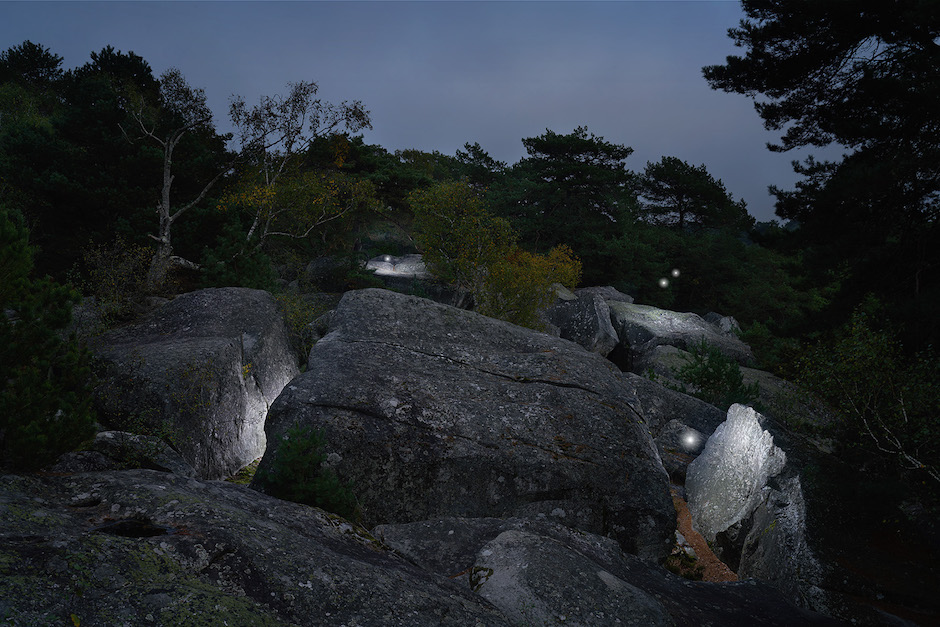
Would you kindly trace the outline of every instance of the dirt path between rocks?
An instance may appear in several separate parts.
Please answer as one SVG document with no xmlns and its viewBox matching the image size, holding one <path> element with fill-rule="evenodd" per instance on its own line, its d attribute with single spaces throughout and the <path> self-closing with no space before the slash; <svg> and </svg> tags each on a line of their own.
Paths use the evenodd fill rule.
<svg viewBox="0 0 940 627">
<path fill-rule="evenodd" d="M 727 565 L 720 561 L 708 546 L 706 541 L 698 532 L 693 529 L 691 517 L 686 501 L 679 496 L 678 490 L 673 486 L 671 492 L 678 519 L 678 530 L 685 538 L 688 544 L 694 549 L 699 565 L 704 566 L 703 581 L 718 582 L 737 581 L 738 577 Z"/>
</svg>

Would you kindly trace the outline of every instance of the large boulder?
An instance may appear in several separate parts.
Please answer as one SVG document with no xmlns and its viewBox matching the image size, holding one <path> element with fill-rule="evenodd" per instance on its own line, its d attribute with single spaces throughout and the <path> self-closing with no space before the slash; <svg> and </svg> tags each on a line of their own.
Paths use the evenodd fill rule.
<svg viewBox="0 0 940 627">
<path fill-rule="evenodd" d="M 707 541 L 714 541 L 717 533 L 724 531 L 751 515 L 757 507 L 768 479 L 781 471 L 786 463 L 786 454 L 774 445 L 772 436 L 761 428 L 757 414 L 752 408 L 736 404 L 729 409 L 727 418 L 708 439 L 701 454 L 688 466 L 686 484 L 687 501 L 696 529 Z"/>
<path fill-rule="evenodd" d="M 598 294 L 585 291 L 572 300 L 557 299 L 556 303 L 546 309 L 543 315 L 548 322 L 559 329 L 562 338 L 576 342 L 588 350 L 606 356 L 618 345 L 619 339 L 611 323 L 610 310 L 605 300 Z"/>
<path fill-rule="evenodd" d="M 227 482 L 197 480 L 149 470 L 137 470 L 40 477 L 0 476 L 0 621 L 16 625 L 79 625 L 91 627 L 162 625 L 216 625 L 221 626 L 340 625 L 424 627 L 509 624 L 496 609 L 464 587 L 416 567 L 383 548 L 368 532 L 322 510 L 279 500 Z"/>
<path fill-rule="evenodd" d="M 837 625 L 842 623 L 792 605 L 772 587 L 752 580 L 725 584 L 694 582 L 674 575 L 663 568 L 652 566 L 625 552 L 611 539 L 577 531 L 552 522 L 527 519 L 480 519 L 450 518 L 378 527 L 372 533 L 385 544 L 424 569 L 455 581 L 485 597 L 517 624 L 614 625 L 686 625 L 728 627 L 811 625 Z"/>
<path fill-rule="evenodd" d="M 742 577 L 754 577 L 778 587 L 792 603 L 847 620 L 857 625 L 902 625 L 938 623 L 940 604 L 934 592 L 940 579 L 940 552 L 929 543 L 930 530 L 935 523 L 930 516 L 917 516 L 909 487 L 880 478 L 848 465 L 826 452 L 814 439 L 794 433 L 772 417 L 754 413 L 756 423 L 712 435 L 715 440 L 725 440 L 725 446 L 716 447 L 710 439 L 705 451 L 689 466 L 686 491 L 691 509 L 724 500 L 722 508 L 734 522 L 714 535 L 715 552 Z M 708 476 L 725 478 L 706 487 L 718 500 L 703 499 L 696 482 Z M 729 454 L 705 457 L 709 449 L 723 449 Z M 748 445 L 768 455 L 741 453 Z M 734 475 L 748 480 L 726 484 Z M 704 516 L 717 521 L 719 516 Z"/>
<path fill-rule="evenodd" d="M 294 424 L 325 431 L 329 462 L 342 479 L 353 482 L 368 523 L 407 522 L 445 516 L 544 516 L 587 531 L 609 535 L 630 551 L 652 560 L 664 559 L 671 547 L 676 518 L 665 473 L 653 441 L 635 408 L 637 396 L 610 362 L 570 342 L 467 311 L 383 290 L 348 292 L 330 318 L 330 332 L 312 349 L 307 371 L 289 384 L 271 408 L 266 425 L 269 444 L 258 473 L 271 469 L 282 435 Z"/>
<path fill-rule="evenodd" d="M 292 345 L 284 318 L 272 296 L 267 292 L 242 288 L 205 289 L 179 296 L 137 323 L 102 334 L 92 344 L 102 382 L 96 391 L 95 403 L 108 423 L 125 430 L 146 430 L 170 438 L 201 478 L 223 478 L 261 456 L 265 449 L 264 421 L 269 407 L 288 381 L 299 373 L 297 348 Z"/>
<path fill-rule="evenodd" d="M 704 341 L 716 347 L 725 355 L 744 365 L 753 360 L 753 354 L 749 347 L 734 334 L 726 332 L 717 324 L 707 322 L 697 314 L 676 312 L 649 306 L 617 301 L 607 301 L 610 310 L 613 327 L 619 337 L 623 354 L 620 358 L 621 366 L 626 370 L 642 374 L 649 366 L 648 359 L 654 348 L 661 345 L 670 345 L 687 351 Z"/>
</svg>

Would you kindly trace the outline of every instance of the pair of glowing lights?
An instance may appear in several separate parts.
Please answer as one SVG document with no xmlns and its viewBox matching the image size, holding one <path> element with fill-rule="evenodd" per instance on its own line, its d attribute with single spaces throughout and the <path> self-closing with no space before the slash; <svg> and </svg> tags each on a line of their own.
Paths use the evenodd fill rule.
<svg viewBox="0 0 940 627">
<path fill-rule="evenodd" d="M 669 278 L 664 277 L 659 279 L 658 283 L 661 288 L 667 288 L 669 285 Z M 675 267 L 671 272 L 671 276 L 674 278 L 678 278 L 680 275 L 680 271 Z"/>
</svg>

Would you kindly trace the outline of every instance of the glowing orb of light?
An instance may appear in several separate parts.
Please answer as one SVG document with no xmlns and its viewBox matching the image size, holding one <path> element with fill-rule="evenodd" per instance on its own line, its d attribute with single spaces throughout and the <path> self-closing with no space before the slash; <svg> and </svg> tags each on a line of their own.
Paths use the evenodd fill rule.
<svg viewBox="0 0 940 627">
<path fill-rule="evenodd" d="M 671 270 L 671 273 L 672 277 L 677 278 L 680 276 L 680 272 L 679 269 L 675 268 Z"/>
<path fill-rule="evenodd" d="M 681 434 L 680 439 L 683 446 L 686 450 L 694 450 L 699 447 L 701 440 L 700 436 L 695 430 L 688 429 Z"/>
<path fill-rule="evenodd" d="M 391 255 L 385 255 L 383 259 L 386 262 L 391 262 L 392 258 Z"/>
<path fill-rule="evenodd" d="M 669 283 L 668 279 L 664 278 L 660 278 L 662 279 L 659 279 L 658 283 L 661 288 L 665 288 L 668 287 Z"/>
</svg>

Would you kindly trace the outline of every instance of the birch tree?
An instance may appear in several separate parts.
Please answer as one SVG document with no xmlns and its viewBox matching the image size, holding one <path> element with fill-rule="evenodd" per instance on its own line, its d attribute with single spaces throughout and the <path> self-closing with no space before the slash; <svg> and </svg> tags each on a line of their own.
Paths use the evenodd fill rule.
<svg viewBox="0 0 940 627">
<path fill-rule="evenodd" d="M 240 95 L 233 98 L 230 107 L 230 115 L 240 146 L 240 157 L 244 165 L 241 185 L 236 193 L 228 197 L 227 205 L 239 205 L 250 213 L 250 221 L 243 250 L 260 248 L 268 237 L 277 236 L 295 239 L 306 238 L 319 228 L 371 203 L 374 194 L 371 187 L 339 175 L 331 176 L 302 171 L 300 160 L 315 139 L 335 135 L 342 130 L 353 132 L 372 127 L 369 114 L 360 101 L 342 102 L 339 106 L 317 98 L 318 86 L 316 82 L 303 81 L 288 84 L 288 95 L 262 96 L 258 104 L 250 108 Z"/>
<path fill-rule="evenodd" d="M 185 136 L 201 132 L 214 133 L 213 116 L 206 103 L 204 89 L 191 87 L 177 68 L 170 68 L 160 78 L 160 102 L 158 107 L 142 98 L 130 95 L 132 128 L 122 129 L 129 140 L 146 139 L 160 148 L 163 154 L 163 164 L 160 194 L 156 209 L 158 219 L 157 234 L 148 234 L 158 245 L 151 262 L 147 282 L 149 290 L 157 290 L 164 284 L 169 270 L 175 268 L 199 269 L 198 264 L 175 255 L 172 242 L 172 228 L 179 218 L 203 200 L 212 188 L 233 166 L 231 162 L 219 168 L 216 174 L 193 197 L 176 203 L 172 192 L 175 178 L 173 167 L 174 154 Z"/>
</svg>

